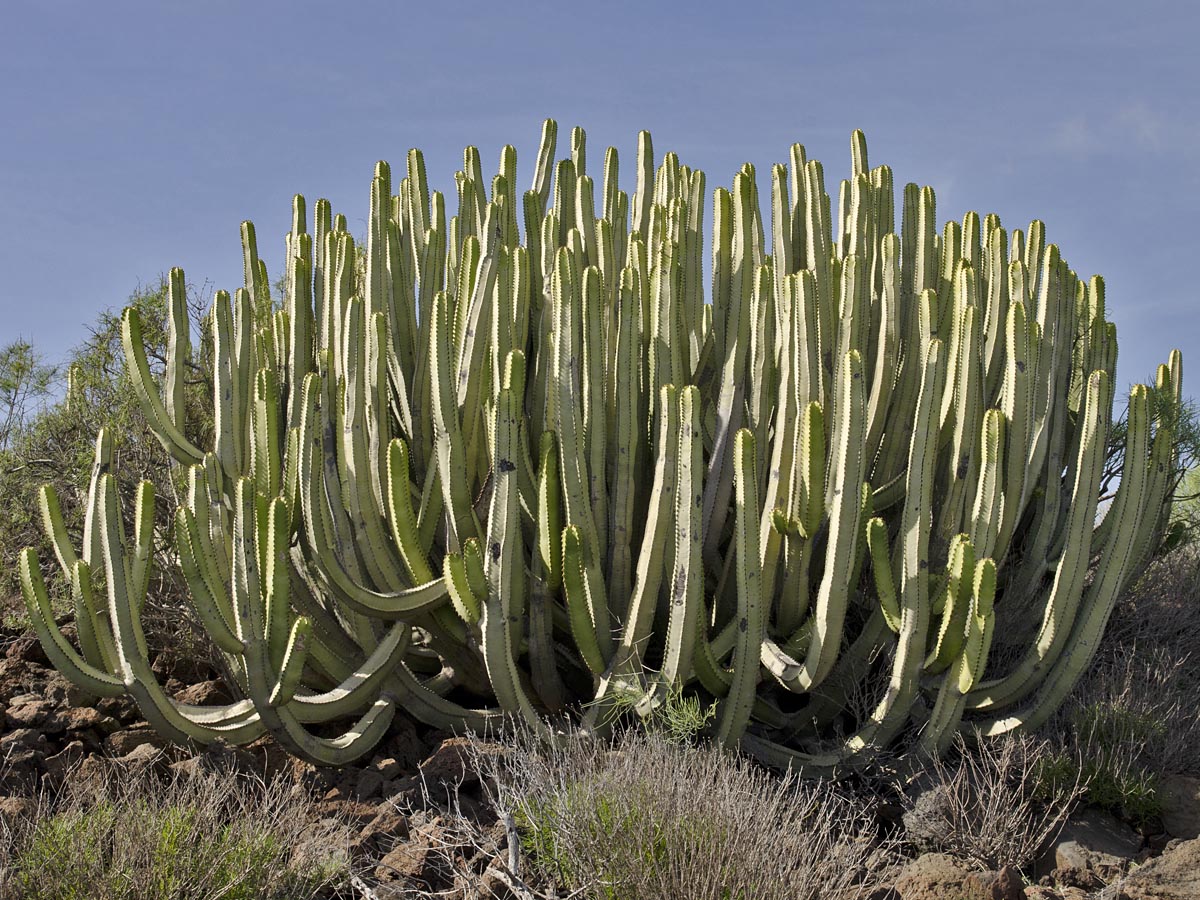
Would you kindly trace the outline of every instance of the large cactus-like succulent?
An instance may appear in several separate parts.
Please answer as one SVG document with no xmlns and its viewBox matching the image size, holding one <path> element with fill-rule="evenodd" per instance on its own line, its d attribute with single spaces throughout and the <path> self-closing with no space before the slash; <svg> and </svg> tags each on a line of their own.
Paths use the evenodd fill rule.
<svg viewBox="0 0 1200 900">
<path fill-rule="evenodd" d="M 184 369 L 192 352 L 179 269 L 172 272 L 168 358 L 161 378 L 150 371 L 136 310 L 124 313 L 124 343 L 133 383 L 157 436 L 186 472 L 186 496 L 175 517 L 174 544 L 196 608 L 244 699 L 221 708 L 180 705 L 154 679 L 138 617 L 149 585 L 154 496 L 146 483 L 134 499 L 133 534 L 125 534 L 107 433 L 100 433 L 81 549 L 73 548 L 52 490 L 42 491 L 42 515 L 78 613 L 78 649 L 56 630 L 38 558 L 26 549 L 20 571 L 30 614 L 55 665 L 93 695 L 130 694 L 156 728 L 175 741 L 250 740 L 267 731 L 298 756 L 336 766 L 366 754 L 386 731 L 396 708 L 441 728 L 480 728 L 514 715 L 537 727 L 571 708 L 600 728 L 614 709 L 649 714 L 677 689 L 719 700 L 714 736 L 772 762 L 820 771 L 853 764 L 906 733 L 925 751 L 938 753 L 961 727 L 992 734 L 1039 724 L 1062 700 L 1089 661 L 1117 595 L 1151 555 L 1165 520 L 1181 374 L 1179 354 L 1130 394 L 1119 489 L 1097 525 L 1114 399 L 1116 342 L 1100 279 L 1079 280 L 1037 223 L 1008 233 L 993 214 L 936 226 L 933 189 L 905 186 L 898 223 L 890 168 L 869 168 L 863 134 L 852 137 L 853 167 L 834 216 L 822 169 L 798 144 L 770 173 L 769 240 L 752 165 L 711 195 L 711 292 L 702 283 L 706 177 L 668 153 L 656 166 L 649 133 L 639 135 L 633 198 L 619 188 L 617 150 L 606 151 L 599 194 L 587 168 L 583 130 L 572 131 L 570 157 L 555 163 L 556 123 L 546 122 L 531 189 L 518 197 L 515 149 L 506 147 L 489 186 L 475 148 L 466 149 L 452 218 L 414 149 L 395 193 L 388 165 L 376 166 L 364 251 L 320 200 L 309 233 L 299 195 L 287 243 L 286 296 L 276 305 L 250 223 L 243 224 L 245 288 L 216 295 L 211 314 L 215 436 L 211 449 L 195 446 L 184 413 Z M 345 719 L 341 737 L 321 737 L 307 726 Z"/>
</svg>

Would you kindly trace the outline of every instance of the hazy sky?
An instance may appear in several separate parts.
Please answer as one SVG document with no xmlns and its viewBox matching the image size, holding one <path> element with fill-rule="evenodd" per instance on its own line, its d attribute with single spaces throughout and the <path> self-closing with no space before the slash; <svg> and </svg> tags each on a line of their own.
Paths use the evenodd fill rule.
<svg viewBox="0 0 1200 900">
<path fill-rule="evenodd" d="M 292 193 L 329 197 L 357 234 L 364 232 L 373 162 L 383 157 L 401 169 L 408 147 L 422 147 L 433 186 L 450 192 L 465 144 L 479 145 L 488 174 L 505 142 L 518 147 L 521 189 L 528 187 L 542 118 L 558 118 L 562 154 L 571 125 L 585 127 L 594 168 L 610 143 L 621 151 L 623 186 L 632 191 L 637 130 L 651 129 L 657 151 L 677 150 L 683 162 L 706 170 L 710 191 L 749 159 L 763 176 L 795 140 L 823 162 L 832 188 L 849 170 L 849 134 L 864 128 L 872 162 L 892 165 L 898 186 L 909 180 L 935 187 L 940 221 L 972 209 L 997 212 L 1009 229 L 1040 216 L 1069 263 L 1084 277 L 1098 271 L 1107 278 L 1110 316 L 1120 328 L 1119 383 L 1145 379 L 1171 346 L 1183 348 L 1187 374 L 1200 360 L 1200 301 L 1194 228 L 1200 197 L 1200 3 L 1182 2 L 826 3 L 571 3 L 199 2 L 63 2 L 5 3 L 0 44 L 0 199 L 10 229 L 0 245 L 0 344 L 24 335 L 55 359 L 83 338 L 87 322 L 175 264 L 198 286 L 233 288 L 242 284 L 238 222 L 253 219 L 272 278 L 280 272 Z"/>
</svg>

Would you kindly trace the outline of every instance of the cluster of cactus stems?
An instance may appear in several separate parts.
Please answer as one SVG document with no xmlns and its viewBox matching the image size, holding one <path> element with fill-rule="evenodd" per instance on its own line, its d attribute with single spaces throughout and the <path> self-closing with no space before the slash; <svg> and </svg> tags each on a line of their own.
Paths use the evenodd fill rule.
<svg viewBox="0 0 1200 900">
<path fill-rule="evenodd" d="M 937 229 L 933 189 L 906 184 L 897 218 L 891 169 L 869 166 L 862 132 L 852 136 L 852 173 L 840 186 L 835 219 L 821 164 L 793 144 L 789 164 L 772 166 L 765 205 L 750 163 L 706 200 L 705 176 L 669 153 L 656 163 L 649 132 L 639 134 L 633 198 L 618 186 L 618 151 L 606 150 L 598 196 L 580 128 L 572 130 L 569 157 L 555 162 L 557 124 L 546 121 L 531 190 L 518 194 L 515 148 L 505 146 L 489 186 L 473 146 L 456 176 L 457 214 L 428 184 L 421 152 L 412 150 L 398 188 L 386 163 L 376 165 L 364 249 L 322 199 L 307 230 L 304 198 L 295 197 L 283 298 L 273 302 L 251 223 L 242 224 L 245 288 L 216 294 L 210 319 L 215 439 L 201 449 L 184 414 L 185 370 L 193 352 L 180 269 L 172 271 L 166 371 L 150 371 L 137 310 L 124 312 L 124 345 L 132 381 L 151 426 L 186 478 L 171 540 L 195 607 L 243 699 L 225 706 L 190 706 L 173 700 L 152 674 L 140 621 L 154 552 L 154 490 L 144 482 L 133 499 L 132 534 L 113 478 L 111 437 L 99 434 L 80 550 L 74 548 L 53 490 L 43 489 L 40 510 L 76 609 L 78 649 L 56 629 L 37 554 L 23 551 L 20 576 L 33 623 L 56 666 L 91 695 L 130 695 L 160 733 L 177 742 L 250 741 L 268 732 L 291 752 L 320 764 L 344 765 L 373 749 L 399 708 L 434 727 L 483 730 L 515 717 L 546 731 L 566 712 L 601 730 L 617 715 L 650 715 L 677 690 L 717 702 L 713 737 L 768 761 L 817 773 L 853 766 L 906 734 L 913 750 L 938 754 L 960 729 L 994 735 L 1044 722 L 1087 666 L 1118 594 L 1153 552 L 1166 520 L 1181 372 L 1179 353 L 1129 396 L 1120 486 L 1098 523 L 1114 404 L 1116 341 L 1100 278 L 1078 279 L 1035 221 L 1023 232 L 972 212 Z M 701 254 L 711 202 L 711 291 L 706 297 Z"/>
</svg>

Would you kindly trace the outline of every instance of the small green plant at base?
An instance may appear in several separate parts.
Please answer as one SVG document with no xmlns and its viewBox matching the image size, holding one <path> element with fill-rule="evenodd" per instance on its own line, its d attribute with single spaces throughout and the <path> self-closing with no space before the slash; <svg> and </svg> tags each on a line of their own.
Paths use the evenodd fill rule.
<svg viewBox="0 0 1200 900">
<path fill-rule="evenodd" d="M 649 720 L 648 728 L 662 736 L 668 743 L 675 744 L 694 743 L 704 732 L 717 715 L 717 703 L 714 701 L 706 705 L 695 695 L 684 695 L 681 686 L 674 686 L 668 696 L 666 701 Z"/>
<path fill-rule="evenodd" d="M 1161 801 L 1157 793 L 1159 778 L 1157 774 L 1143 769 L 1128 771 L 1109 767 L 1104 759 L 1076 760 L 1066 753 L 1059 753 L 1048 758 L 1038 773 L 1046 796 L 1051 794 L 1060 786 L 1078 781 L 1085 786 L 1083 798 L 1089 804 L 1107 810 L 1141 825 L 1161 814 Z"/>
<path fill-rule="evenodd" d="M 615 692 L 605 699 L 606 706 L 600 714 L 602 723 L 608 726 L 634 714 L 641 716 L 641 724 L 646 732 L 657 736 L 672 745 L 691 745 L 701 741 L 705 731 L 717 715 L 717 705 L 715 701 L 705 704 L 695 694 L 685 694 L 681 685 L 677 683 L 669 688 L 661 703 L 648 708 L 643 694 L 630 692 Z"/>
<path fill-rule="evenodd" d="M 1166 738 L 1166 724 L 1140 711 L 1123 708 L 1119 705 L 1096 702 L 1083 706 L 1070 716 L 1074 741 L 1079 747 L 1078 752 L 1059 751 L 1048 755 L 1041 763 L 1038 773 L 1042 791 L 1049 795 L 1064 784 L 1076 781 L 1084 785 L 1084 798 L 1087 803 L 1108 810 L 1141 826 L 1161 813 L 1161 800 L 1157 793 L 1160 776 L 1139 759 L 1143 747 Z"/>
</svg>

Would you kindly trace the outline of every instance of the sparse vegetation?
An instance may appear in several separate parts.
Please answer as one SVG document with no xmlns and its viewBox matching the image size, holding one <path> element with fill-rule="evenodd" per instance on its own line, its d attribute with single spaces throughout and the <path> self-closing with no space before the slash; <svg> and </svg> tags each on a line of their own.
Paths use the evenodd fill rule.
<svg viewBox="0 0 1200 900">
<path fill-rule="evenodd" d="M 537 872 L 560 886 L 598 900 L 650 900 L 682 897 L 717 900 L 757 900 L 854 897 L 868 884 L 878 884 L 895 861 L 894 844 L 878 840 L 869 814 L 847 794 L 826 783 L 779 777 L 745 759 L 711 746 L 671 742 L 662 733 L 630 731 L 611 744 L 574 734 L 557 746 L 548 746 L 529 736 L 516 740 L 509 752 L 486 756 L 499 811 L 511 814 L 521 836 L 521 847 Z"/>
<path fill-rule="evenodd" d="M 76 782 L 63 795 L 43 795 L 34 813 L 21 821 L 0 826 L 0 897 L 34 900 L 298 900 L 320 897 L 326 888 L 347 878 L 349 867 L 347 845 L 351 833 L 346 822 L 328 818 L 315 822 L 306 795 L 283 779 L 269 785 L 243 776 L 200 775 L 163 782 L 152 775 L 129 775 L 114 767 L 101 780 Z"/>
<path fill-rule="evenodd" d="M 1060 829 L 1079 800 L 1082 786 L 1078 779 L 1066 776 L 1053 780 L 1039 777 L 1051 756 L 1051 747 L 1045 740 L 1027 736 L 1009 735 L 992 741 L 978 740 L 973 747 L 960 740 L 954 762 L 930 759 L 921 780 L 926 786 L 908 812 L 920 822 L 906 821 L 911 830 L 919 830 L 923 842 L 919 849 L 955 854 L 986 870 L 1008 865 L 1026 868 Z"/>
<path fill-rule="evenodd" d="M 56 368 L 45 362 L 40 353 L 27 341 L 19 338 L 0 348 L 0 451 L 7 448 L 13 436 L 21 433 L 29 416 L 38 414 L 50 393 L 56 374 Z"/>
<path fill-rule="evenodd" d="M 113 471 L 122 492 L 131 492 L 141 479 L 151 480 L 161 501 L 155 507 L 155 551 L 158 558 L 144 625 L 151 636 L 175 636 L 193 620 L 182 577 L 168 548 L 173 529 L 171 498 L 178 496 L 183 477 L 149 427 L 129 382 L 122 346 L 120 315 L 105 309 L 89 327 L 89 336 L 55 367 L 43 362 L 34 347 L 24 350 L 20 370 L 36 369 L 38 389 L 28 388 L 11 400 L 5 387 L 4 361 L 0 358 L 0 420 L 8 409 L 9 430 L 0 441 L 0 599 L 0 617 L 13 624 L 23 622 L 26 617 L 19 590 L 17 557 L 22 547 L 35 546 L 46 560 L 52 556 L 38 512 L 38 493 L 44 483 L 54 487 L 70 529 L 81 525 L 97 435 L 102 425 L 111 431 L 115 449 Z M 161 277 L 151 285 L 138 288 L 126 302 L 142 313 L 148 358 L 157 372 L 165 365 L 167 280 Z M 201 353 L 190 361 L 186 392 L 192 436 L 203 440 L 212 423 L 198 399 L 211 388 L 211 368 Z M 55 567 L 46 567 L 47 585 L 58 611 L 69 612 L 69 592 Z M 206 307 L 195 290 L 188 295 L 192 329 L 203 333 Z M 79 544 L 79 533 L 71 531 L 72 538 Z M 186 629 L 203 636 L 202 628 Z"/>
<path fill-rule="evenodd" d="M 1053 749 L 1040 764 L 1043 778 L 1052 785 L 1078 780 L 1085 786 L 1084 800 L 1142 826 L 1151 825 L 1161 810 L 1157 787 L 1167 774 L 1200 775 L 1200 634 L 1189 624 L 1200 609 L 1200 561 L 1195 544 L 1186 544 L 1158 558 L 1118 605 L 1093 665 L 1055 721 L 1043 730 Z"/>
</svg>

